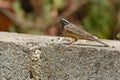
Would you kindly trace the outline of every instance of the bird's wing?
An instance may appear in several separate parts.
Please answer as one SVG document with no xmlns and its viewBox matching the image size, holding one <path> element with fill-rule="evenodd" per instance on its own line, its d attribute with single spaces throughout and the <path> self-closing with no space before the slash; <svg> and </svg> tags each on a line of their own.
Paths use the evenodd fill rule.
<svg viewBox="0 0 120 80">
<path fill-rule="evenodd" d="M 77 26 L 71 23 L 71 24 L 67 25 L 65 28 L 68 32 L 72 33 L 84 38 L 84 39 L 89 39 L 89 40 L 92 40 L 93 38 L 96 38 L 94 36 L 88 33 L 89 33 L 82 29 L 82 28 L 78 27 Z M 92 38 L 92 39 L 91 39 Z"/>
</svg>

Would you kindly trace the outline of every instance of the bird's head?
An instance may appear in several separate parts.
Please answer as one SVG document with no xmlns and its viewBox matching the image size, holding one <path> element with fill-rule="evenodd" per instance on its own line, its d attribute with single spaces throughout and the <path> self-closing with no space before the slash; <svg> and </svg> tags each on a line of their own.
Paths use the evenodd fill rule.
<svg viewBox="0 0 120 80">
<path fill-rule="evenodd" d="M 63 30 L 64 28 L 64 26 L 68 25 L 70 22 L 63 18 L 61 19 L 60 20 L 62 27 Z"/>
</svg>

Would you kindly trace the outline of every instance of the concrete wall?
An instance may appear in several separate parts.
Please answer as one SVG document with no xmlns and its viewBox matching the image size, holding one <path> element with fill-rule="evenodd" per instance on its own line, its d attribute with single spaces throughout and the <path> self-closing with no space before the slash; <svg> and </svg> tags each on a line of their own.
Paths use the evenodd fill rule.
<svg viewBox="0 0 120 80">
<path fill-rule="evenodd" d="M 22 34 L 10 33 L 0 32 L 0 80 L 120 80 L 120 43 L 119 41 L 101 40 L 104 42 L 110 45 L 110 47 L 104 47 L 100 44 L 95 42 L 87 41 L 80 41 L 78 42 L 74 45 L 69 45 L 65 43 L 69 43 L 69 39 L 68 39 L 61 37 L 50 37 L 46 36 L 30 35 Z"/>
</svg>

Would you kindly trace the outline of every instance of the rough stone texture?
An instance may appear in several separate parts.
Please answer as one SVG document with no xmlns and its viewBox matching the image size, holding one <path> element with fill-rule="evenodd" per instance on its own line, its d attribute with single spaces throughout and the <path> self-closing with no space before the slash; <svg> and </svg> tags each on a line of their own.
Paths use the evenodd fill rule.
<svg viewBox="0 0 120 80">
<path fill-rule="evenodd" d="M 119 41 L 101 40 L 104 42 L 110 45 L 111 47 L 104 47 L 100 44 L 95 42 L 87 41 L 80 41 L 75 44 L 77 45 L 68 45 L 64 43 L 69 43 L 69 40 L 62 37 L 50 37 L 46 36 L 30 35 L 23 34 L 11 33 L 0 32 L 0 80 L 120 80 L 120 43 Z M 112 47 L 113 45 L 115 48 Z"/>
</svg>

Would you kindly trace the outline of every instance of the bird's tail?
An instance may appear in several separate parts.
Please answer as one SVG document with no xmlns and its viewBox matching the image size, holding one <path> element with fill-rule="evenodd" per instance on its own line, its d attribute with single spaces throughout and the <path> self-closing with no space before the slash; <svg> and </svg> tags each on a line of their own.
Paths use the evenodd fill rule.
<svg viewBox="0 0 120 80">
<path fill-rule="evenodd" d="M 109 45 L 103 42 L 98 39 L 95 38 L 94 41 L 98 42 L 104 45 L 106 46 L 104 47 L 109 47 Z"/>
</svg>

